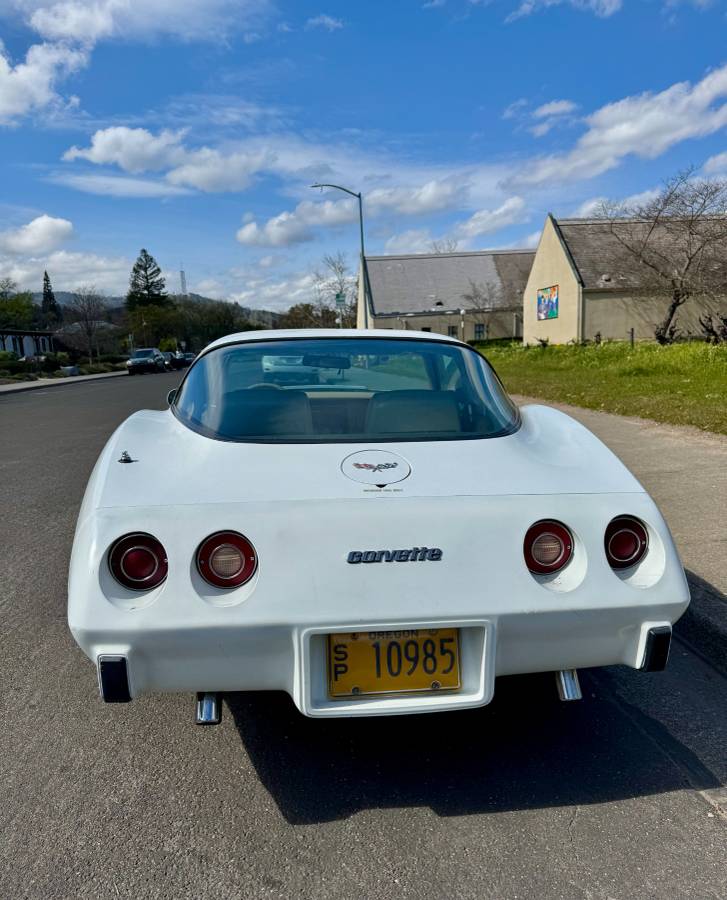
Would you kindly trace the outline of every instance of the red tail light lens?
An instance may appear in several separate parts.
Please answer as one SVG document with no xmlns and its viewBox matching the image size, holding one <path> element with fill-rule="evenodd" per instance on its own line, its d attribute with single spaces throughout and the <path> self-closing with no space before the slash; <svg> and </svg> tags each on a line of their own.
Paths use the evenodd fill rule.
<svg viewBox="0 0 727 900">
<path fill-rule="evenodd" d="M 122 585 L 133 590 L 149 590 L 159 585 L 166 579 L 168 571 L 167 555 L 162 544 L 153 536 L 143 533 L 132 533 L 119 538 L 109 550 L 108 563 L 112 575 Z"/>
<path fill-rule="evenodd" d="M 568 528 L 561 523 L 550 520 L 544 520 L 534 524 L 527 532 L 524 543 L 524 554 L 527 566 L 530 571 L 537 574 L 551 574 L 561 569 L 570 561 L 573 551 L 573 538 Z"/>
<path fill-rule="evenodd" d="M 244 584 L 251 579 L 257 568 L 257 557 L 253 546 L 242 534 L 226 531 L 211 535 L 201 544 L 197 552 L 196 560 L 199 573 L 209 583 L 220 588 L 232 588 Z"/>
<path fill-rule="evenodd" d="M 648 548 L 648 533 L 644 525 L 637 519 L 627 516 L 621 516 L 612 520 L 607 527 L 604 540 L 606 556 L 611 567 L 615 569 L 624 569 L 636 565 L 644 556 Z"/>
</svg>

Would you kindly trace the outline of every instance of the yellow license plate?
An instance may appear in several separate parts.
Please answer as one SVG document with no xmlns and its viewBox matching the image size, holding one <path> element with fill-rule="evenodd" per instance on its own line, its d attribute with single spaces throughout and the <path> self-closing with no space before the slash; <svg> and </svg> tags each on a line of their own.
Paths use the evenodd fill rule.
<svg viewBox="0 0 727 900">
<path fill-rule="evenodd" d="M 450 691 L 460 688 L 459 657 L 459 634 L 457 629 L 410 629 L 391 631 L 368 631 L 332 634 L 328 635 L 328 661 L 329 695 L 333 698 L 389 693 Z"/>
</svg>

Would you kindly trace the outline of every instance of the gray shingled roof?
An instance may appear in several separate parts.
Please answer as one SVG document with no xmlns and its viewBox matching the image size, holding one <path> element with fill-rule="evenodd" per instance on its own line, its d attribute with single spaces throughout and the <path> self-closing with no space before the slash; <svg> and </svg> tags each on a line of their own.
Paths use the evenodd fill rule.
<svg viewBox="0 0 727 900">
<path fill-rule="evenodd" d="M 535 254 L 528 250 L 488 251 L 386 256 L 367 256 L 366 261 L 374 315 L 426 312 L 439 310 L 468 308 L 463 295 L 470 292 L 472 283 L 485 287 L 499 308 L 521 307 L 523 293 Z"/>
<path fill-rule="evenodd" d="M 633 244 L 641 229 L 645 230 L 651 227 L 650 223 L 628 220 L 611 222 L 595 219 L 553 219 L 577 269 L 585 289 L 610 290 L 639 289 L 654 278 L 651 270 L 639 263 L 636 257 L 623 247 L 615 233 L 621 230 L 624 239 Z M 654 232 L 649 245 L 668 259 L 671 254 L 679 255 L 682 251 L 681 241 L 665 228 Z"/>
</svg>

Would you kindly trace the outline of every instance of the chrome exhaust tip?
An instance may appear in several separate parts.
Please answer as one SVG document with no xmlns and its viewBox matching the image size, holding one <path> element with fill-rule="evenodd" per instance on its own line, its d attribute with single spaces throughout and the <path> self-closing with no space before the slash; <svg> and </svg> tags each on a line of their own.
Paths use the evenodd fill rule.
<svg viewBox="0 0 727 900">
<path fill-rule="evenodd" d="M 579 682 L 578 674 L 576 669 L 568 669 L 555 672 L 558 693 L 560 701 L 570 701 L 582 699 L 582 694 Z"/>
<path fill-rule="evenodd" d="M 221 716 L 221 711 L 220 694 L 216 692 L 198 692 L 196 702 L 196 724 L 201 725 L 214 725 L 219 724 Z"/>
</svg>

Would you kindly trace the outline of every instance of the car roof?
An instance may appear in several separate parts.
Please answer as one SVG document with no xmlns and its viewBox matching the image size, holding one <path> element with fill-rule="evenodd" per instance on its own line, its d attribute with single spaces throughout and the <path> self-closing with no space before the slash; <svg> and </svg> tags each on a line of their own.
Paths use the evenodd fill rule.
<svg viewBox="0 0 727 900">
<path fill-rule="evenodd" d="M 294 329 L 262 330 L 242 332 L 228 335 L 218 339 L 207 346 L 205 351 L 218 347 L 243 342 L 250 342 L 307 338 L 311 339 L 320 338 L 352 338 L 365 339 L 370 338 L 431 340 L 463 345 L 458 339 L 434 333 L 411 330 L 377 329 Z"/>
</svg>

